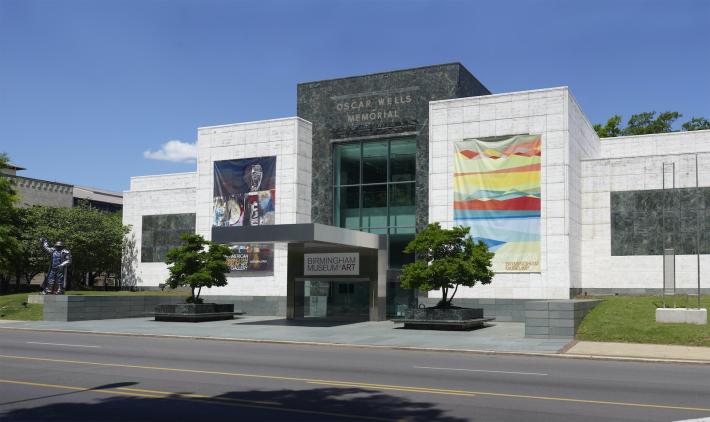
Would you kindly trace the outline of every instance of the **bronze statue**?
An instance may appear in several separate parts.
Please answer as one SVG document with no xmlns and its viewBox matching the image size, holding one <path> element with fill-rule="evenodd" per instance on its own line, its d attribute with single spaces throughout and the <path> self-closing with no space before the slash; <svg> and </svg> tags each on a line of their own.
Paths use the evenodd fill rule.
<svg viewBox="0 0 710 422">
<path fill-rule="evenodd" d="M 41 239 L 43 247 L 47 253 L 51 256 L 49 272 L 48 270 L 46 285 L 42 293 L 43 294 L 55 294 L 59 295 L 64 294 L 65 283 L 67 270 L 72 261 L 70 251 L 64 248 L 64 243 L 61 241 L 57 241 L 53 247 L 49 247 L 48 243 L 46 239 Z"/>
</svg>

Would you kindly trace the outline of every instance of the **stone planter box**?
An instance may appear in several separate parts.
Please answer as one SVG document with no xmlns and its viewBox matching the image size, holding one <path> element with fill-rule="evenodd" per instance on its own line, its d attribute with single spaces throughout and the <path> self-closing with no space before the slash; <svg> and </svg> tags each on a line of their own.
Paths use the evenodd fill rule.
<svg viewBox="0 0 710 422">
<path fill-rule="evenodd" d="M 483 309 L 477 308 L 414 308 L 405 311 L 405 318 L 395 321 L 397 323 L 404 323 L 404 328 L 419 329 L 450 330 L 468 330 L 483 326 L 485 322 L 493 320 L 495 318 L 483 318 Z"/>
<path fill-rule="evenodd" d="M 680 323 L 700 325 L 707 325 L 707 309 L 703 308 L 698 309 L 682 308 L 656 308 L 656 323 Z"/>
<path fill-rule="evenodd" d="M 233 319 L 234 315 L 240 313 L 234 313 L 234 304 L 203 303 L 205 304 L 173 304 L 159 305 L 155 307 L 155 321 L 184 322 L 197 322 L 223 320 Z"/>
</svg>

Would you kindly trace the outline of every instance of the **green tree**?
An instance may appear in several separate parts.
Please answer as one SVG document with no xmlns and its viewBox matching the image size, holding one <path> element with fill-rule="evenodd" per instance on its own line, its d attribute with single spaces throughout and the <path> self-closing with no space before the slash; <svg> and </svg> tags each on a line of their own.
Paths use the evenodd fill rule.
<svg viewBox="0 0 710 422">
<path fill-rule="evenodd" d="M 128 232 L 128 227 L 122 225 L 121 215 L 116 213 L 107 213 L 89 207 L 86 203 L 73 208 L 63 208 L 40 206 L 35 206 L 19 210 L 21 233 L 18 238 L 22 245 L 23 252 L 16 264 L 28 282 L 37 274 L 47 270 L 49 263 L 47 253 L 42 249 L 39 239 L 43 237 L 52 241 L 63 240 L 72 253 L 73 261 L 70 271 L 68 283 L 82 283 L 87 280 L 91 286 L 98 275 L 102 274 L 108 277 L 113 277 L 120 281 L 121 267 L 121 252 L 124 235 Z"/>
<path fill-rule="evenodd" d="M 405 248 L 405 253 L 415 253 L 415 262 L 403 266 L 400 281 L 403 288 L 415 288 L 428 291 L 440 289 L 443 297 L 436 307 L 450 307 L 459 285 L 471 287 L 478 283 L 489 284 L 494 274 L 491 268 L 491 263 L 494 253 L 490 252 L 486 244 L 480 241 L 475 243 L 469 236 L 469 227 L 455 227 L 451 229 L 443 229 L 437 222 L 429 225 L 416 236 Z"/>
<path fill-rule="evenodd" d="M 706 118 L 702 117 L 694 117 L 689 121 L 682 124 L 683 130 L 687 131 L 706 130 L 710 130 L 710 120 Z"/>
<path fill-rule="evenodd" d="M 5 153 L 0 153 L 0 293 L 6 293 L 10 279 L 14 274 L 16 277 L 16 261 L 22 252 L 21 244 L 17 239 L 18 232 L 17 221 L 17 209 L 14 204 L 17 200 L 17 193 L 10 178 L 1 171 L 9 167 L 9 159 Z"/>
<path fill-rule="evenodd" d="M 201 303 L 199 296 L 203 287 L 218 287 L 227 285 L 226 274 L 229 270 L 226 259 L 231 253 L 230 249 L 225 245 L 213 243 L 204 239 L 201 235 L 191 234 L 182 234 L 183 245 L 169 250 L 166 255 L 166 261 L 170 274 L 167 283 L 172 289 L 181 286 L 190 287 L 191 295 L 187 301 L 194 303 Z M 197 294 L 194 293 L 197 288 Z"/>
<path fill-rule="evenodd" d="M 678 112 L 665 111 L 661 113 L 655 118 L 656 112 L 645 112 L 632 115 L 627 122 L 627 126 L 623 129 L 622 134 L 625 136 L 651 134 L 672 132 L 672 123 L 683 115 Z"/>
<path fill-rule="evenodd" d="M 622 118 L 620 115 L 615 115 L 608 119 L 607 123 L 603 126 L 600 124 L 595 124 L 594 129 L 597 133 L 600 138 L 607 137 L 612 137 L 621 136 L 622 130 L 620 126 Z"/>
<path fill-rule="evenodd" d="M 35 276 L 47 270 L 49 265 L 47 255 L 39 241 L 40 238 L 44 237 L 52 239 L 58 239 L 59 237 L 57 230 L 53 230 L 50 226 L 51 221 L 43 219 L 43 211 L 48 207 L 42 207 L 36 206 L 18 210 L 20 234 L 18 238 L 22 246 L 22 254 L 17 259 L 15 263 L 18 273 L 24 277 L 26 283 L 30 283 Z"/>
<path fill-rule="evenodd" d="M 656 111 L 651 112 L 644 112 L 632 115 L 627 122 L 625 127 L 621 127 L 622 116 L 618 115 L 614 115 L 608 119 L 606 125 L 596 124 L 593 126 L 597 134 L 600 138 L 621 136 L 628 136 L 661 133 L 667 133 L 674 132 L 673 123 L 683 115 L 678 112 L 665 111 L 656 116 Z M 710 120 L 703 117 L 693 117 L 689 121 L 682 124 L 681 127 L 683 131 L 706 130 L 710 129 Z"/>
<path fill-rule="evenodd" d="M 128 232 L 128 227 L 123 226 L 121 214 L 115 213 L 108 213 L 92 208 L 84 202 L 77 207 L 58 210 L 67 210 L 67 219 L 63 228 L 65 233 L 63 240 L 72 253 L 73 259 L 74 272 L 92 285 L 98 275 L 113 276 L 120 281 L 122 245 L 124 237 Z"/>
</svg>

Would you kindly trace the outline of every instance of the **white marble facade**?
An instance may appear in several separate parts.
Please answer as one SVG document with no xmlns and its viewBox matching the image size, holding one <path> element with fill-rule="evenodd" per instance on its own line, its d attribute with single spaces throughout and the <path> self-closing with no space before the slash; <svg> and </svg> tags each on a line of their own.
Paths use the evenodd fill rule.
<svg viewBox="0 0 710 422">
<path fill-rule="evenodd" d="M 140 253 L 142 215 L 189 213 L 196 213 L 196 232 L 210 240 L 213 217 L 213 175 L 214 161 L 268 156 L 276 156 L 276 183 L 275 224 L 310 223 L 311 161 L 311 123 L 299 118 L 284 118 L 271 120 L 198 128 L 197 172 L 131 178 L 131 189 L 125 193 L 124 224 L 130 224 L 138 246 L 138 258 Z M 227 286 L 204 291 L 202 295 L 270 296 L 286 296 L 286 254 L 285 245 L 276 244 L 274 254 L 274 274 L 269 276 L 229 277 Z M 168 276 L 166 265 L 161 263 L 142 263 L 137 259 L 139 285 L 149 287 L 163 283 Z"/>
<path fill-rule="evenodd" d="M 695 187 L 695 156 L 698 156 L 699 186 L 710 186 L 710 131 L 704 131 L 599 139 L 567 87 L 554 88 L 430 102 L 429 195 L 429 222 L 439 222 L 446 227 L 453 226 L 453 143 L 462 139 L 522 134 L 542 134 L 541 205 L 541 271 L 537 273 L 499 273 L 490 285 L 459 290 L 458 298 L 534 299 L 568 298 L 572 294 L 597 289 L 660 289 L 662 285 L 662 258 L 658 256 L 611 256 L 610 191 L 656 189 L 662 188 L 662 162 L 675 162 L 676 187 Z M 692 288 L 697 285 L 696 255 L 677 256 L 677 287 Z M 710 268 L 710 255 L 701 255 L 701 268 L 706 273 Z M 710 281 L 705 275 L 701 288 L 710 288 Z"/>
<path fill-rule="evenodd" d="M 710 186 L 710 131 L 684 132 L 667 134 L 599 139 L 567 87 L 554 88 L 431 102 L 429 106 L 429 220 L 450 228 L 453 224 L 453 142 L 469 138 L 540 133 L 542 145 L 541 194 L 541 271 L 536 273 L 500 273 L 491 285 L 459 290 L 459 298 L 542 299 L 570 298 L 570 294 L 596 289 L 659 289 L 662 283 L 661 256 L 611 256 L 610 191 L 662 189 L 662 163 L 675 162 L 677 187 L 695 187 L 695 158 L 697 154 L 699 186 Z M 311 222 L 311 123 L 298 118 L 285 118 L 264 121 L 198 128 L 197 172 L 131 178 L 131 189 L 124 194 L 124 223 L 131 225 L 140 252 L 141 219 L 143 215 L 195 212 L 197 232 L 209 239 L 212 232 L 213 161 L 276 155 L 276 224 Z M 263 296 L 286 296 L 286 251 L 284 245 L 276 245 L 273 276 L 230 278 L 228 287 L 207 290 L 206 295 Z M 142 286 L 156 286 L 168 277 L 165 264 L 138 262 L 138 275 Z M 678 286 L 692 288 L 696 282 L 695 255 L 677 257 Z M 706 275 L 710 269 L 710 256 L 704 254 L 700 260 Z M 710 279 L 706 276 L 702 288 L 710 288 Z"/>
<path fill-rule="evenodd" d="M 583 116 L 567 87 L 430 102 L 429 221 L 439 221 L 444 227 L 453 227 L 453 143 L 464 139 L 521 134 L 540 134 L 542 143 L 541 194 L 541 271 L 534 273 L 499 273 L 490 285 L 461 289 L 457 295 L 462 298 L 568 298 L 572 287 L 580 284 L 580 248 L 577 240 L 581 237 L 580 218 L 580 174 L 578 166 L 579 159 L 599 152 L 599 146 L 586 141 L 596 136 L 591 126 Z"/>
<path fill-rule="evenodd" d="M 147 286 L 156 287 L 167 279 L 168 275 L 167 266 L 163 263 L 141 262 L 141 248 L 142 216 L 147 215 L 195 213 L 196 182 L 197 178 L 195 172 L 132 177 L 129 191 L 124 192 L 123 217 L 123 224 L 128 225 L 131 229 L 129 236 L 135 240 L 136 248 L 136 256 L 128 258 L 132 260 L 138 287 Z"/>
<path fill-rule="evenodd" d="M 696 187 L 696 167 L 698 187 L 710 187 L 710 130 L 601 139 L 601 156 L 581 161 L 582 177 L 582 289 L 661 289 L 663 282 L 661 256 L 611 256 L 610 191 L 622 191 L 660 189 L 664 188 L 664 162 L 665 166 L 665 188 L 673 188 L 672 162 L 675 167 L 675 188 Z M 697 255 L 677 255 L 676 260 L 676 288 L 697 289 Z M 710 255 L 700 255 L 701 289 L 710 289 Z"/>
</svg>

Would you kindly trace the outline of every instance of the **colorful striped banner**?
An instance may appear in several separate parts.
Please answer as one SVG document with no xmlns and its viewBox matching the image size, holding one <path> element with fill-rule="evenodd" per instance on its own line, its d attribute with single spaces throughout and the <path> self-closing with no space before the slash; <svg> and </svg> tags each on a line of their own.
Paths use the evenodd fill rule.
<svg viewBox="0 0 710 422">
<path fill-rule="evenodd" d="M 540 187 L 541 135 L 519 135 L 504 138 L 470 139 L 455 143 L 454 204 L 454 224 L 471 227 L 471 236 L 476 240 L 483 240 L 495 254 L 492 268 L 496 272 L 540 272 L 540 223 L 541 195 Z"/>
</svg>

